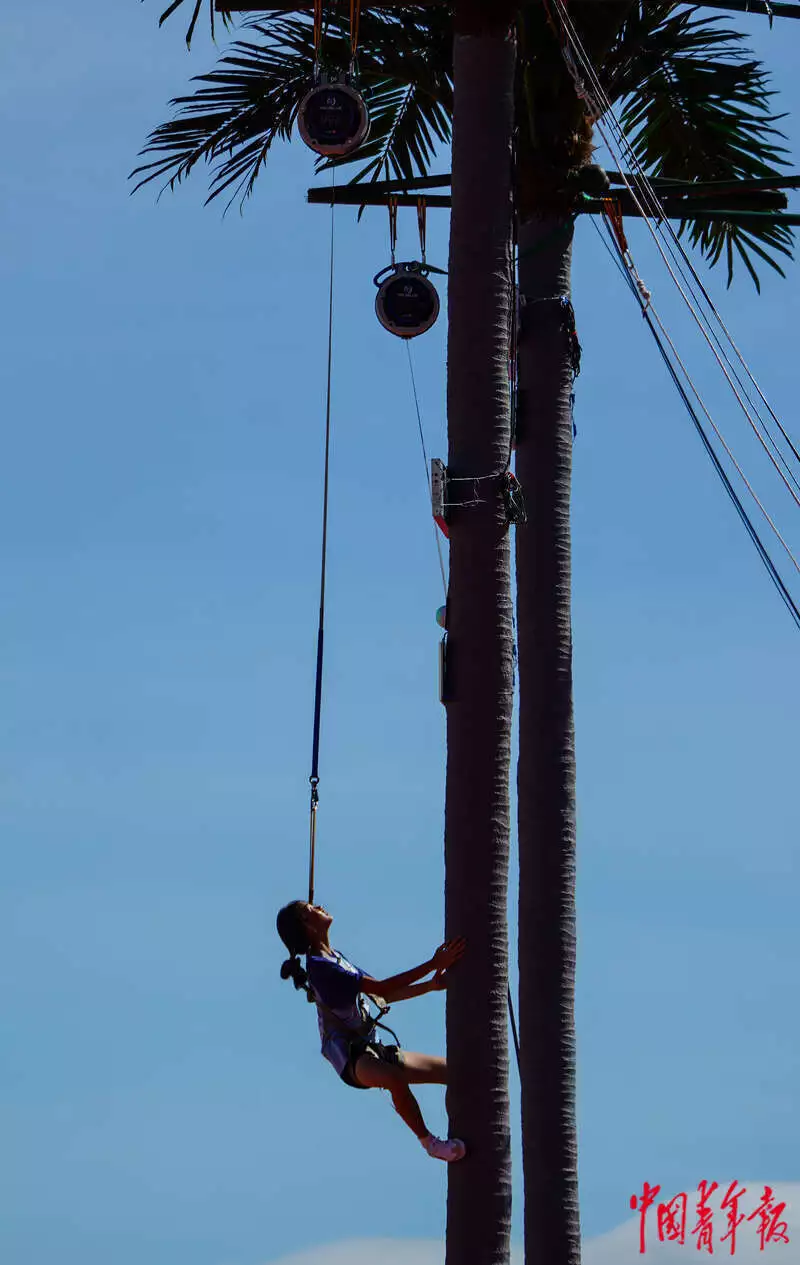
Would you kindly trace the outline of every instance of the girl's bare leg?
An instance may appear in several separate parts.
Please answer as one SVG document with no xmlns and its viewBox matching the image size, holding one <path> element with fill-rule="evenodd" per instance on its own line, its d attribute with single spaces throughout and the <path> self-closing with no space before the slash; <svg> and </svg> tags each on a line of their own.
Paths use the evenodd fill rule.
<svg viewBox="0 0 800 1265">
<path fill-rule="evenodd" d="M 447 1069 L 446 1060 L 441 1057 L 406 1051 L 401 1051 L 401 1067 L 407 1075 L 408 1084 L 421 1084 L 426 1083 L 447 1084 Z"/>
<path fill-rule="evenodd" d="M 395 1111 L 419 1139 L 425 1137 L 430 1133 L 423 1119 L 419 1105 L 409 1087 L 409 1081 L 404 1067 L 385 1063 L 370 1054 L 364 1054 L 357 1059 L 354 1066 L 355 1075 L 360 1084 L 366 1087 L 378 1087 L 390 1091 Z"/>
</svg>

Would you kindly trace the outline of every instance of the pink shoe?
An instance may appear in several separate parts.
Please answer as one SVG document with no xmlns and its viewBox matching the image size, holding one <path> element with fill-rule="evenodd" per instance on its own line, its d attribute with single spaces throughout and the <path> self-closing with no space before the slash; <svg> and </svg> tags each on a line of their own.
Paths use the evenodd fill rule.
<svg viewBox="0 0 800 1265">
<path fill-rule="evenodd" d="M 429 1133 L 425 1138 L 420 1139 L 421 1143 L 429 1156 L 448 1162 L 453 1162 L 464 1158 L 466 1151 L 465 1143 L 458 1139 L 445 1140 L 437 1138 Z"/>
</svg>

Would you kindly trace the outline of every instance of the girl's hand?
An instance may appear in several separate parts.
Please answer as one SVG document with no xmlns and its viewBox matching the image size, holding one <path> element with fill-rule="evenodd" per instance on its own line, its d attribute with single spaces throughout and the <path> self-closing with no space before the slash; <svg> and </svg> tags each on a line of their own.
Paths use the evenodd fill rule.
<svg viewBox="0 0 800 1265">
<path fill-rule="evenodd" d="M 444 970 L 438 970 L 430 982 L 429 987 L 431 991 L 437 991 L 446 989 L 448 984 L 447 972 Z"/>
<path fill-rule="evenodd" d="M 460 960 L 466 950 L 466 941 L 464 937 L 460 937 L 446 942 L 437 949 L 432 959 L 433 968 L 438 972 L 446 970 Z"/>
</svg>

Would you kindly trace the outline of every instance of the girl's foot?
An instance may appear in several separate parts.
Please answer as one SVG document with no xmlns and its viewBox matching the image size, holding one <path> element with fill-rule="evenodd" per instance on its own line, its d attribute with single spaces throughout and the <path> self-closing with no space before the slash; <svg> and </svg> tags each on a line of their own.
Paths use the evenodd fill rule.
<svg viewBox="0 0 800 1265">
<path fill-rule="evenodd" d="M 465 1144 L 459 1139 L 442 1140 L 429 1133 L 429 1134 L 419 1139 L 429 1156 L 448 1162 L 453 1162 L 461 1159 L 465 1156 L 466 1150 Z"/>
</svg>

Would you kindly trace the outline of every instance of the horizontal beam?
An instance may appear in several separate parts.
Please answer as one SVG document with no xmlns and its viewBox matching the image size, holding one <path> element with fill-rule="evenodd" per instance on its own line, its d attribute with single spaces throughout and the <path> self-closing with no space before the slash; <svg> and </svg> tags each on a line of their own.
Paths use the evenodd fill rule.
<svg viewBox="0 0 800 1265">
<path fill-rule="evenodd" d="M 697 0 L 699 6 L 778 17 L 800 18 L 800 4 L 785 0 Z M 215 0 L 215 9 L 220 13 L 293 12 L 313 9 L 313 0 Z M 362 9 L 393 9 L 408 4 L 410 0 L 363 0 Z M 414 4 L 441 5 L 447 0 L 413 0 Z M 606 0 L 594 0 L 595 3 L 602 3 Z M 585 4 L 591 0 L 582 0 Z"/>
<path fill-rule="evenodd" d="M 433 175 L 406 179 L 402 178 L 384 181 L 376 181 L 358 187 L 370 187 L 385 193 L 402 193 L 441 187 L 451 187 L 452 179 L 450 172 L 438 175 Z"/>
<path fill-rule="evenodd" d="M 287 12 L 313 10 L 313 0 L 215 0 L 215 9 L 220 13 Z M 407 6 L 410 0 L 363 0 L 362 9 L 392 9 Z M 414 4 L 436 5 L 445 3 L 447 0 L 413 0 Z"/>
<path fill-rule="evenodd" d="M 739 211 L 767 212 L 787 209 L 787 195 L 780 191 L 759 191 L 739 190 L 735 185 L 726 190 L 701 189 L 686 196 L 683 188 L 655 187 L 654 192 L 659 204 L 666 208 L 669 217 L 674 210 L 695 208 L 700 209 L 697 204 L 705 202 L 717 207 L 724 207 L 732 213 Z M 613 199 L 624 215 L 637 215 L 637 203 L 642 202 L 642 197 L 634 186 L 632 191 L 626 188 L 614 188 Z M 587 200 L 592 202 L 601 200 L 588 195 Z"/>
<path fill-rule="evenodd" d="M 417 207 L 420 195 L 389 193 L 365 183 L 344 186 L 313 188 L 308 190 L 308 199 L 309 204 L 363 206 L 387 206 L 391 196 L 398 207 Z M 449 195 L 426 195 L 424 198 L 426 205 L 433 208 L 450 208 L 451 200 Z"/>
<path fill-rule="evenodd" d="M 728 220 L 737 224 L 768 222 L 788 226 L 800 226 L 800 214 L 788 214 L 780 211 L 733 208 L 713 208 L 688 205 L 684 200 L 667 198 L 661 203 L 666 218 L 673 220 L 721 221 Z M 390 195 L 370 185 L 353 184 L 348 186 L 312 188 L 308 190 L 308 203 L 314 205 L 387 206 L 392 195 L 398 207 L 417 207 L 418 196 L 406 194 Z M 587 198 L 581 205 L 579 213 L 602 214 L 608 209 L 602 199 Z M 447 209 L 452 205 L 449 195 L 431 195 L 424 198 L 428 207 Z M 641 219 L 641 211 L 633 202 L 626 200 L 622 214 Z"/>
<path fill-rule="evenodd" d="M 699 0 L 700 6 L 739 12 L 751 13 L 769 17 L 783 17 L 800 19 L 800 3 L 783 2 L 779 0 Z"/>
<path fill-rule="evenodd" d="M 739 202 L 753 198 L 766 209 L 771 205 L 777 208 L 785 205 L 785 198 L 779 191 L 785 189 L 800 189 L 800 175 L 778 175 L 773 178 L 747 179 L 728 181 L 691 182 L 651 176 L 648 181 L 661 198 L 732 198 Z M 382 195 L 402 195 L 430 189 L 451 186 L 452 178 L 450 173 L 412 178 L 402 178 L 341 186 L 339 192 L 346 190 L 370 190 L 369 200 L 362 198 L 361 193 L 355 194 L 353 204 L 364 205 L 386 202 Z M 614 196 L 627 200 L 631 196 L 626 186 L 637 188 L 639 178 L 629 173 L 605 172 L 615 189 Z M 769 197 L 770 192 L 775 194 L 774 200 Z M 344 197 L 340 196 L 339 201 L 344 203 Z"/>
<path fill-rule="evenodd" d="M 728 221 L 734 224 L 744 226 L 749 223 L 755 225 L 767 223 L 786 226 L 800 226 L 800 214 L 788 213 L 776 210 L 760 210 L 726 207 L 702 207 L 679 200 L 662 200 L 661 204 L 665 218 L 672 220 L 703 221 L 714 222 Z M 580 209 L 580 213 L 603 214 L 606 208 L 602 199 L 588 199 Z M 642 213 L 638 206 L 630 205 L 623 208 L 623 215 L 632 218 L 642 218 Z M 656 217 L 648 215 L 651 219 Z"/>
<path fill-rule="evenodd" d="M 787 189 L 800 189 L 800 175 L 777 175 L 773 178 L 748 179 L 744 178 L 731 181 L 700 181 L 694 182 L 678 180 L 662 177 L 648 177 L 649 182 L 657 192 L 666 197 L 672 195 L 686 197 L 726 196 L 732 194 L 746 194 Z M 629 184 L 635 188 L 640 177 L 629 173 L 607 172 L 612 185 L 617 186 Z"/>
<path fill-rule="evenodd" d="M 701 208 L 696 207 L 688 215 L 685 209 L 681 211 L 671 210 L 666 218 L 715 222 L 728 221 L 738 226 L 769 224 L 778 226 L 793 227 L 800 226 L 800 214 L 782 212 Z"/>
</svg>

